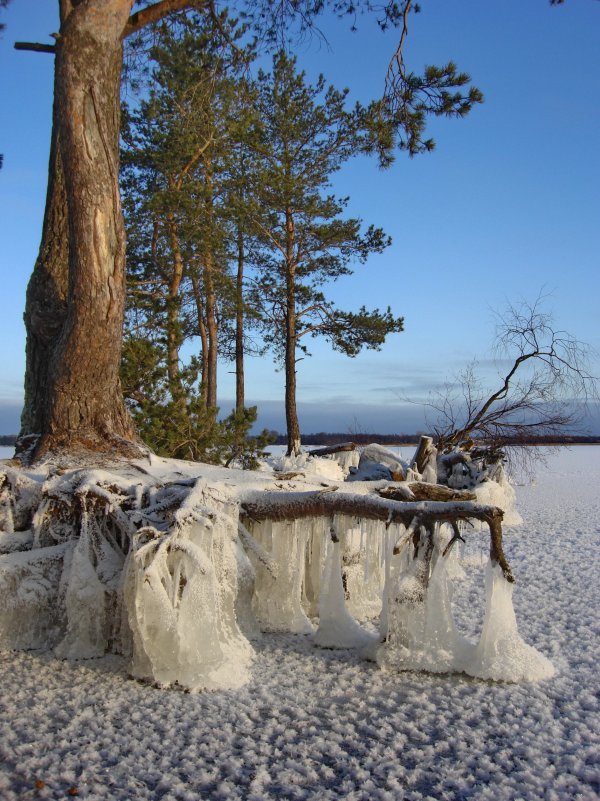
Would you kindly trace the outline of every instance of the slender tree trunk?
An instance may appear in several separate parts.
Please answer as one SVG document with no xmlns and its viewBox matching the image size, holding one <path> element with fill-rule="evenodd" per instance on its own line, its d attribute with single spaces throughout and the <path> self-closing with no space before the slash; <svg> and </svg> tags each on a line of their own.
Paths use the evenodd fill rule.
<svg viewBox="0 0 600 801">
<path fill-rule="evenodd" d="M 67 313 L 59 336 L 48 360 L 47 391 L 40 405 L 38 456 L 58 447 L 130 454 L 140 452 L 133 442 L 135 434 L 122 398 L 119 373 L 125 294 L 125 238 L 118 183 L 119 92 L 122 55 L 121 37 L 134 0 L 98 0 L 94 3 L 81 3 L 73 7 L 61 28 L 61 37 L 57 40 L 56 63 L 57 133 L 64 172 L 64 189 L 67 201 L 69 272 Z"/>
<path fill-rule="evenodd" d="M 208 409 L 207 398 L 208 370 L 208 353 L 209 349 L 208 336 L 206 328 L 203 304 L 200 288 L 197 276 L 192 275 L 191 279 L 197 315 L 198 327 L 198 332 L 201 342 L 201 374 L 200 395 L 203 406 Z"/>
<path fill-rule="evenodd" d="M 296 356 L 297 334 L 296 327 L 297 323 L 296 310 L 295 287 L 294 233 L 294 225 L 293 216 L 290 209 L 286 209 L 286 328 L 285 351 L 285 374 L 286 378 L 285 399 L 286 424 L 287 428 L 287 456 L 300 454 L 301 442 L 300 431 L 296 403 Z"/>
<path fill-rule="evenodd" d="M 245 259 L 244 239 L 242 227 L 238 226 L 238 259 L 236 281 L 236 326 L 235 349 L 236 379 L 236 411 L 243 411 L 245 403 L 244 360 L 244 319 L 243 286 Z"/>
<path fill-rule="evenodd" d="M 216 296 L 214 288 L 214 269 L 212 253 L 208 253 L 205 262 L 206 311 L 208 346 L 207 385 L 207 404 L 209 408 L 215 408 L 217 405 L 217 374 L 218 340 L 218 329 L 216 315 Z"/>
<path fill-rule="evenodd" d="M 184 272 L 184 265 L 177 233 L 177 226 L 173 212 L 168 212 L 167 217 L 171 250 L 173 258 L 172 271 L 169 277 L 167 303 L 167 369 L 170 392 L 173 400 L 185 404 L 179 366 L 179 350 L 181 342 L 180 330 L 180 313 L 181 305 L 179 293 Z"/>
<path fill-rule="evenodd" d="M 217 375 L 218 341 L 217 308 L 215 285 L 215 269 L 213 249 L 214 245 L 213 216 L 213 187 L 210 158 L 205 156 L 204 161 L 206 169 L 207 194 L 206 209 L 207 231 L 208 233 L 204 258 L 204 277 L 206 324 L 208 340 L 207 391 L 207 404 L 209 408 L 217 408 Z"/>
</svg>

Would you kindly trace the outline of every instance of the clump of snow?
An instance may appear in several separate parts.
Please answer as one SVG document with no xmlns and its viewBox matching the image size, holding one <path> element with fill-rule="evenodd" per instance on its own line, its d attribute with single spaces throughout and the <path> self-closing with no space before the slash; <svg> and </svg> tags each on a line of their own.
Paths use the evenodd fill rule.
<svg viewBox="0 0 600 801">
<path fill-rule="evenodd" d="M 306 452 L 302 451 L 297 455 L 288 456 L 284 454 L 271 456 L 267 461 L 270 466 L 276 473 L 287 474 L 301 473 L 305 478 L 316 477 L 325 478 L 336 481 L 344 481 L 346 473 L 338 461 L 327 456 L 321 457 L 315 456 L 311 456 Z"/>
<path fill-rule="evenodd" d="M 487 480 L 473 488 L 478 503 L 486 505 L 496 506 L 503 510 L 504 514 L 503 523 L 506 526 L 522 526 L 523 520 L 516 507 L 516 493 L 505 474 L 504 470 L 499 470 L 496 480 Z"/>
<path fill-rule="evenodd" d="M 409 469 L 409 465 L 388 449 L 378 444 L 370 444 L 362 449 L 358 467 L 350 470 L 349 481 L 366 481 L 389 480 L 401 481 L 405 478 Z"/>
<path fill-rule="evenodd" d="M 0 554 L 5 554 L 17 551 L 21 551 L 30 550 L 33 544 L 34 534 L 33 529 L 27 529 L 23 531 L 0 531 Z"/>
</svg>

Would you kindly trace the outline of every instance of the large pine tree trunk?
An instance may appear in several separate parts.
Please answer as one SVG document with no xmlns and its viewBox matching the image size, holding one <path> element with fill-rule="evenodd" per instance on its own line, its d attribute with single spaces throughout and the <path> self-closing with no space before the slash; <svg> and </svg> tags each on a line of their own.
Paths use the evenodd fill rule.
<svg viewBox="0 0 600 801">
<path fill-rule="evenodd" d="M 39 252 L 27 290 L 24 318 L 27 332 L 26 353 L 25 395 L 18 449 L 27 449 L 29 436 L 41 433 L 43 429 L 44 411 L 44 400 L 49 391 L 48 367 L 53 350 L 66 318 L 69 268 L 68 214 L 63 172 L 58 137 L 58 104 L 55 98 L 49 164 L 49 176 L 42 236 Z"/>
<path fill-rule="evenodd" d="M 122 398 L 119 373 L 125 294 L 125 236 L 119 196 L 118 173 L 119 97 L 122 54 L 121 37 L 134 0 L 99 0 L 74 6 L 62 25 L 56 53 L 57 133 L 64 172 L 64 190 L 67 202 L 69 275 L 66 317 L 47 361 L 47 372 L 31 357 L 27 367 L 27 384 L 34 389 L 36 400 L 28 402 L 35 414 L 27 413 L 27 427 L 35 423 L 37 430 L 25 433 L 41 434 L 36 454 L 41 455 L 54 448 L 85 449 L 123 453 L 139 452 L 133 442 L 135 434 Z M 32 315 L 28 319 L 31 331 Z"/>
</svg>

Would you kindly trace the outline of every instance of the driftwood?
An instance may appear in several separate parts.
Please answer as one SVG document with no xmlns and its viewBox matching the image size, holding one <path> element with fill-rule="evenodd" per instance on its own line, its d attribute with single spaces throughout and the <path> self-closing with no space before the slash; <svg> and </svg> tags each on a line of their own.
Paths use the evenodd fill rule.
<svg viewBox="0 0 600 801">
<path fill-rule="evenodd" d="M 382 497 L 391 500 L 400 501 L 415 500 L 420 501 L 424 500 L 449 502 L 460 501 L 472 501 L 476 500 L 476 496 L 473 492 L 452 489 L 443 485 L 437 485 L 420 482 L 409 482 L 408 487 L 409 493 L 403 488 L 391 486 L 382 488 L 376 491 Z"/>
<path fill-rule="evenodd" d="M 318 457 L 330 455 L 342 452 L 347 452 L 357 450 L 357 443 L 349 442 L 331 446 L 325 447 L 309 451 L 309 456 Z"/>
<path fill-rule="evenodd" d="M 370 495 L 358 495 L 346 493 L 325 493 L 318 491 L 307 492 L 277 493 L 265 492 L 242 501 L 240 505 L 240 518 L 250 521 L 276 521 L 300 519 L 310 517 L 328 517 L 338 514 L 383 521 L 386 525 L 398 523 L 417 531 L 418 526 L 431 530 L 435 523 L 455 524 L 459 521 L 478 520 L 486 523 L 490 531 L 490 554 L 492 559 L 500 565 L 507 582 L 515 582 L 502 548 L 502 510 L 496 507 L 476 504 L 469 501 L 444 502 L 436 501 L 396 501 Z"/>
</svg>

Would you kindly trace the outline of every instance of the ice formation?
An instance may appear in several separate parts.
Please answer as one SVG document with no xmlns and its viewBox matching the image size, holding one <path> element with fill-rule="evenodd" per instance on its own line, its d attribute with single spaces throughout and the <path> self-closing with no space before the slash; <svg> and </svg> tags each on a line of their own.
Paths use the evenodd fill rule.
<svg viewBox="0 0 600 801">
<path fill-rule="evenodd" d="M 390 501 L 373 494 L 374 484 L 342 483 L 338 461 L 304 456 L 280 460 L 278 474 L 244 472 L 158 459 L 119 471 L 5 471 L 0 477 L 0 583 L 0 648 L 53 648 L 60 658 L 83 659 L 113 652 L 131 655 L 131 674 L 162 686 L 176 684 L 194 690 L 240 687 L 248 679 L 254 652 L 250 640 L 262 631 L 284 631 L 312 635 L 317 646 L 332 648 L 365 648 L 385 669 L 464 673 L 494 680 L 527 681 L 552 676 L 552 665 L 519 637 L 512 605 L 511 588 L 497 563 L 488 568 L 485 621 L 478 644 L 468 642 L 458 633 L 452 615 L 452 582 L 461 574 L 456 545 L 446 548 L 453 531 L 446 523 L 425 524 L 420 516 L 457 512 L 464 516 L 489 507 L 411 501 L 410 494 Z M 479 503 L 511 504 L 510 486 L 487 481 L 477 489 Z M 266 499 L 272 514 L 254 519 L 246 507 L 246 499 Z M 359 624 L 379 615 L 381 621 L 377 641 Z M 368 506 L 371 516 L 356 512 Z"/>
<path fill-rule="evenodd" d="M 463 670 L 470 675 L 481 678 L 514 682 L 529 681 L 536 681 L 554 676 L 555 671 L 551 662 L 534 648 L 524 642 L 519 634 L 512 599 L 512 585 L 505 580 L 499 567 L 488 562 L 486 573 L 486 609 L 482 632 L 479 642 L 469 658 Z"/>
<path fill-rule="evenodd" d="M 431 568 L 427 563 L 427 538 L 418 546 L 414 555 L 406 551 L 393 567 L 393 577 L 390 582 L 386 604 L 388 611 L 386 628 L 382 635 L 383 641 L 376 651 L 376 660 L 384 669 L 425 670 L 432 672 L 462 672 L 478 678 L 512 682 L 537 681 L 553 676 L 555 671 L 550 661 L 535 649 L 524 642 L 519 634 L 512 601 L 512 585 L 506 579 L 499 565 L 489 560 L 486 571 L 485 616 L 482 630 L 478 643 L 472 643 L 458 632 L 452 614 L 452 579 L 448 560 L 442 553 L 443 540 L 438 537 L 431 558 Z"/>
<path fill-rule="evenodd" d="M 318 646 L 333 648 L 341 648 L 364 647 L 373 640 L 374 636 L 364 630 L 351 615 L 346 607 L 345 592 L 342 577 L 342 564 L 341 547 L 339 536 L 334 531 L 335 541 L 330 541 L 327 546 L 319 604 L 319 627 L 314 637 L 314 641 Z"/>
</svg>

